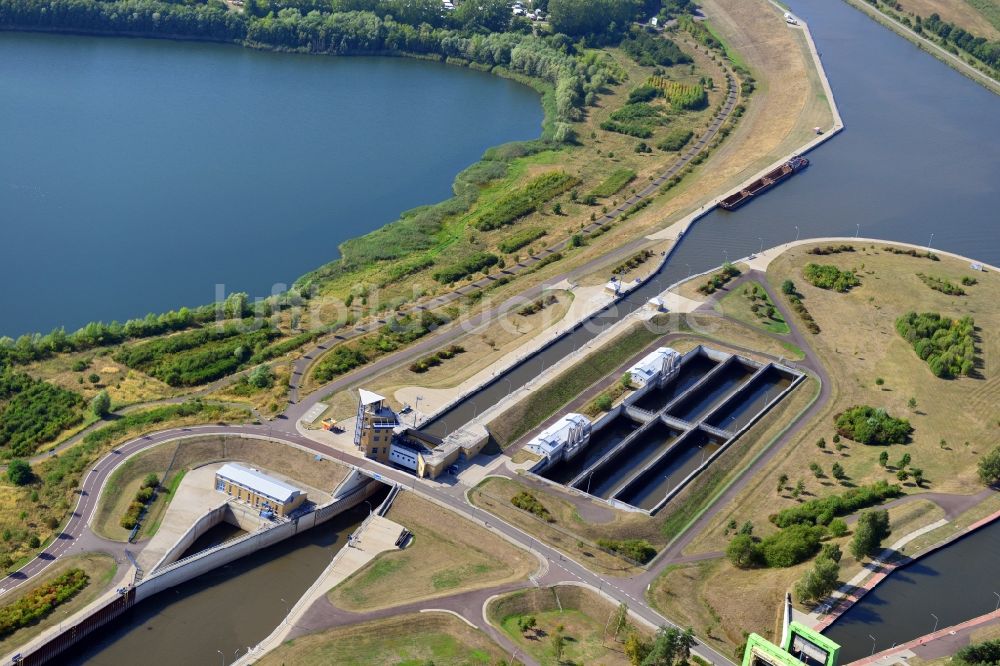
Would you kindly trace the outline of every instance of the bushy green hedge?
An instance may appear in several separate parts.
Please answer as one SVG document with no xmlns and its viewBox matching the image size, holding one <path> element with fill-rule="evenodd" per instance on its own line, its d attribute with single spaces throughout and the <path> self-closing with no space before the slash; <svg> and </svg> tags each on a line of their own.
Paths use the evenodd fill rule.
<svg viewBox="0 0 1000 666">
<path fill-rule="evenodd" d="M 488 231 L 512 224 L 518 219 L 533 212 L 546 202 L 576 185 L 580 181 L 575 177 L 562 171 L 554 171 L 537 176 L 524 185 L 499 197 L 491 203 L 482 206 L 482 211 L 474 215 L 471 225 L 482 231 Z"/>
<path fill-rule="evenodd" d="M 137 525 L 144 509 L 155 496 L 155 490 L 159 483 L 158 478 L 154 475 L 149 475 L 138 490 L 134 499 L 120 521 L 120 525 L 126 529 L 132 529 Z"/>
<path fill-rule="evenodd" d="M 682 51 L 672 40 L 659 36 L 655 36 L 637 29 L 632 35 L 621 42 L 621 49 L 641 65 L 648 66 L 662 66 L 666 67 L 681 63 L 690 63 L 692 58 Z"/>
<path fill-rule="evenodd" d="M 662 140 L 657 143 L 657 148 L 666 151 L 677 152 L 686 146 L 693 136 L 693 131 L 679 128 L 673 128 Z"/>
<path fill-rule="evenodd" d="M 121 416 L 110 424 L 86 434 L 83 440 L 84 444 L 101 444 L 118 438 L 130 432 L 168 421 L 174 418 L 197 415 L 204 415 L 208 419 L 212 412 L 220 412 L 221 408 L 214 405 L 207 405 L 196 399 L 179 404 L 167 405 L 140 411 L 130 412 Z M 59 458 L 65 458 L 68 453 L 63 453 Z"/>
<path fill-rule="evenodd" d="M 645 564 L 653 559 L 656 555 L 657 551 L 655 547 L 647 541 L 643 539 L 629 539 L 625 540 L 607 539 L 602 538 L 597 541 L 597 545 L 601 548 L 623 556 L 628 559 L 641 564 Z"/>
<path fill-rule="evenodd" d="M 761 540 L 754 537 L 747 533 L 740 533 L 734 536 L 727 547 L 727 556 L 734 565 L 743 569 L 763 567 L 780 568 L 793 566 L 812 557 L 820 549 L 820 541 L 825 533 L 825 527 L 805 524 L 793 524 Z"/>
<path fill-rule="evenodd" d="M 604 130 L 638 138 L 650 138 L 654 132 L 648 125 L 636 122 L 619 122 L 611 120 L 605 120 L 600 124 L 600 128 Z"/>
<path fill-rule="evenodd" d="M 512 497 L 511 502 L 514 506 L 523 510 L 527 511 L 548 522 L 555 522 L 554 518 L 546 507 L 533 495 L 524 490 Z"/>
<path fill-rule="evenodd" d="M 409 343 L 422 337 L 446 321 L 443 317 L 424 311 L 418 316 L 408 315 L 392 318 L 373 335 L 366 336 L 357 341 L 341 344 L 326 353 L 319 361 L 313 370 L 313 378 L 320 382 L 326 382 L 385 354 L 390 353 Z"/>
<path fill-rule="evenodd" d="M 523 306 L 517 310 L 518 314 L 522 316 L 529 316 L 541 311 L 546 307 L 554 304 L 558 302 L 558 300 L 554 294 L 550 294 L 539 298 Z"/>
<path fill-rule="evenodd" d="M 702 294 L 709 295 L 721 288 L 731 280 L 742 273 L 732 263 L 726 262 L 720 271 L 710 276 L 706 282 L 697 289 Z"/>
<path fill-rule="evenodd" d="M 464 346 L 456 345 L 452 345 L 447 348 L 430 355 L 417 360 L 408 367 L 410 371 L 418 374 L 426 372 L 432 367 L 440 365 L 443 361 L 453 358 L 457 355 L 465 352 Z"/>
<path fill-rule="evenodd" d="M 832 289 L 838 292 L 848 292 L 851 288 L 861 284 L 860 279 L 851 271 L 843 271 L 835 266 L 810 263 L 805 268 L 803 272 L 805 279 L 814 286 L 825 289 Z"/>
<path fill-rule="evenodd" d="M 957 652 L 956 659 L 960 662 L 973 666 L 984 666 L 1000 664 L 1000 638 L 966 646 Z"/>
<path fill-rule="evenodd" d="M 630 104 L 641 102 L 650 102 L 663 94 L 659 88 L 648 84 L 643 84 L 629 92 L 627 102 Z"/>
<path fill-rule="evenodd" d="M 517 232 L 499 243 L 499 249 L 505 253 L 511 253 L 516 251 L 545 236 L 548 232 L 544 229 L 539 227 L 530 227 Z"/>
<path fill-rule="evenodd" d="M 917 277 L 927 286 L 932 289 L 948 295 L 957 296 L 963 296 L 967 293 L 959 286 L 954 284 L 945 278 L 933 276 L 929 276 L 922 273 L 917 273 Z"/>
<path fill-rule="evenodd" d="M 661 112 L 656 108 L 646 103 L 630 103 L 616 110 L 609 115 L 610 119 L 616 121 L 658 122 L 661 117 Z"/>
<path fill-rule="evenodd" d="M 783 510 L 770 516 L 769 520 L 779 527 L 785 528 L 795 524 L 818 525 L 828 525 L 834 518 L 849 515 L 859 510 L 876 505 L 886 500 L 904 495 L 901 487 L 896 484 L 890 484 L 884 480 L 879 480 L 875 484 L 850 489 L 841 494 L 811 500 Z"/>
<path fill-rule="evenodd" d="M 41 443 L 52 441 L 63 431 L 81 422 L 83 418 L 82 410 L 84 402 L 80 395 L 40 380 L 36 380 L 27 374 L 0 370 L 0 447 L 4 448 L 0 454 L 4 457 L 31 455 Z"/>
<path fill-rule="evenodd" d="M 655 255 L 651 250 L 645 249 L 633 255 L 624 262 L 615 267 L 612 271 L 613 274 L 617 275 L 626 273 L 636 268 L 647 261 L 647 260 Z"/>
<path fill-rule="evenodd" d="M 0 638 L 5 638 L 19 629 L 36 623 L 48 616 L 55 608 L 69 600 L 89 583 L 89 577 L 82 569 L 74 568 L 61 575 L 50 583 L 39 587 L 13 603 L 0 608 Z"/>
<path fill-rule="evenodd" d="M 433 273 L 434 279 L 445 284 L 450 283 L 495 265 L 499 262 L 499 257 L 495 254 L 484 252 L 478 252 L 459 262 L 442 267 Z"/>
<path fill-rule="evenodd" d="M 866 405 L 860 405 L 849 408 L 835 417 L 835 422 L 838 433 L 842 436 L 864 444 L 875 445 L 884 445 L 905 443 L 913 429 L 908 420 L 889 416 L 885 409 L 877 408 Z"/>
<path fill-rule="evenodd" d="M 267 324 L 256 330 L 247 331 L 240 325 L 231 324 L 223 326 L 211 326 L 122 348 L 114 356 L 117 361 L 157 378 L 172 386 L 194 386 L 213 381 L 237 371 L 247 363 L 255 353 L 259 354 L 275 339 L 281 336 L 281 332 Z"/>
<path fill-rule="evenodd" d="M 622 168 L 614 171 L 603 181 L 590 192 L 589 196 L 604 198 L 612 196 L 636 178 L 636 172 L 630 169 Z"/>
<path fill-rule="evenodd" d="M 975 327 L 973 317 L 967 316 L 956 321 L 933 312 L 917 314 L 911 311 L 896 320 L 896 331 L 911 344 L 919 357 L 926 361 L 935 375 L 944 378 L 952 378 L 960 375 L 970 375 L 975 367 L 975 345 L 974 341 Z"/>
</svg>

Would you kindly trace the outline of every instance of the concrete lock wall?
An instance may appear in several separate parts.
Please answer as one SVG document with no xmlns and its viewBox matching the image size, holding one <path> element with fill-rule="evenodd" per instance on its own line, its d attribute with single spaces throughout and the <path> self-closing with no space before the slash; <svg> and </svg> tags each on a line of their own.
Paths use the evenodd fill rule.
<svg viewBox="0 0 1000 666">
<path fill-rule="evenodd" d="M 228 508 L 227 504 L 222 504 L 200 518 L 190 527 L 151 569 L 150 573 L 154 573 L 160 568 L 173 562 L 193 544 L 197 539 L 211 528 L 224 522 Z"/>
<path fill-rule="evenodd" d="M 341 493 L 342 497 L 309 513 L 287 522 L 279 523 L 268 529 L 258 531 L 168 566 L 142 580 L 136 586 L 136 602 L 148 598 L 163 590 L 180 584 L 237 559 L 272 545 L 324 522 L 362 502 L 380 489 L 381 484 L 365 476 L 365 485 L 358 485 L 348 494 Z"/>
</svg>

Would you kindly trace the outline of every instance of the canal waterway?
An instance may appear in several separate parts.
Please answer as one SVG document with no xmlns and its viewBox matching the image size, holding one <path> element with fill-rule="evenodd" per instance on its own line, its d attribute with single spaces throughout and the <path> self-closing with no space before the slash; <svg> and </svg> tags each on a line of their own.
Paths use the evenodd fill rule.
<svg viewBox="0 0 1000 666">
<path fill-rule="evenodd" d="M 395 220 L 402 211 L 448 198 L 453 177 L 492 145 L 538 137 L 542 115 L 538 94 L 524 85 L 474 70 L 405 58 L 321 57 L 261 52 L 224 45 L 0 32 L 0 231 L 0 336 L 78 326 L 92 320 L 120 320 L 216 300 L 216 285 L 262 297 L 336 257 L 338 244 Z"/>
<path fill-rule="evenodd" d="M 171 589 L 166 590 L 138 604 L 130 613 L 87 639 L 57 662 L 64 665 L 117 666 L 140 663 L 151 659 L 168 664 L 211 664 L 220 662 L 218 651 L 224 652 L 226 664 L 233 662 L 237 650 L 244 652 L 264 638 L 282 621 L 288 610 L 312 584 L 368 513 L 368 505 L 362 504 L 324 524 Z M 208 547 L 237 533 L 236 528 L 224 528 L 209 533 L 199 546 Z M 384 497 L 384 492 L 372 498 L 372 504 Z"/>
<path fill-rule="evenodd" d="M 825 635 L 841 645 L 840 662 L 846 663 L 919 637 L 932 631 L 936 626 L 940 629 L 995 610 L 1000 602 L 1000 581 L 997 576 L 997 567 L 1000 560 L 1000 521 L 996 521 L 970 535 L 895 572 L 841 616 L 825 631 Z"/>
<path fill-rule="evenodd" d="M 847 129 L 809 154 L 812 166 L 735 212 L 716 210 L 699 220 L 685 235 L 660 272 L 617 305 L 604 311 L 584 326 L 524 362 L 490 386 L 439 416 L 428 428 L 438 436 L 465 423 L 507 395 L 508 378 L 513 386 L 525 385 L 558 360 L 587 343 L 626 314 L 644 306 L 648 300 L 689 275 L 795 238 L 862 235 L 925 245 L 933 238 L 933 247 L 1000 264 L 1000 228 L 997 211 L 997 184 L 1000 180 L 1000 143 L 996 138 L 996 118 L 1000 117 L 1000 98 L 838 0 L 792 0 L 791 9 L 809 22 Z"/>
</svg>

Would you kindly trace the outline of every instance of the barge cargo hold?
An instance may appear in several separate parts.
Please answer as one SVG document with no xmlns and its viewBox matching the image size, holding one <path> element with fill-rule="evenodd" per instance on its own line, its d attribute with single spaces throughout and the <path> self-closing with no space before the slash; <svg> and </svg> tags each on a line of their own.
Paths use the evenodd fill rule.
<svg viewBox="0 0 1000 666">
<path fill-rule="evenodd" d="M 793 158 L 756 180 L 740 191 L 721 200 L 718 205 L 724 209 L 732 211 L 745 204 L 753 198 L 762 194 L 774 186 L 800 171 L 810 164 L 805 157 L 795 156 Z"/>
</svg>

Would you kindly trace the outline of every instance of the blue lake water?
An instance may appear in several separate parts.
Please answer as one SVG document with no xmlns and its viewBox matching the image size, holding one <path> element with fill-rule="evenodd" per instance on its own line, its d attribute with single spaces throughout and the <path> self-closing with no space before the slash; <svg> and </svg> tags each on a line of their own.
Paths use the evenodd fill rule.
<svg viewBox="0 0 1000 666">
<path fill-rule="evenodd" d="M 118 320 L 216 300 L 216 284 L 259 297 L 336 257 L 338 243 L 393 221 L 403 210 L 448 198 L 453 176 L 495 144 L 538 137 L 542 115 L 539 96 L 528 87 L 484 73 L 437 63 L 398 58 L 333 58 L 268 53 L 218 45 L 0 32 L 0 336 L 65 326 L 71 330 L 92 319 Z"/>
</svg>

